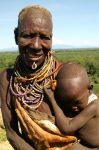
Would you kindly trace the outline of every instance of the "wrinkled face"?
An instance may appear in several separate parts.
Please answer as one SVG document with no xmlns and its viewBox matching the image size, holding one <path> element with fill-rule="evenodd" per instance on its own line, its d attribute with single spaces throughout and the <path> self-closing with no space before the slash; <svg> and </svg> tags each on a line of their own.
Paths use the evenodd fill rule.
<svg viewBox="0 0 99 150">
<path fill-rule="evenodd" d="M 67 106 L 65 107 L 69 107 L 72 112 L 78 112 L 85 108 L 87 106 L 88 102 L 89 90 L 87 84 L 85 84 L 83 80 L 80 78 L 74 78 L 72 79 L 68 80 L 70 79 L 65 80 L 67 79 L 62 79 L 61 81 L 61 85 L 62 85 L 59 93 L 60 95 L 61 100 L 63 100 L 65 105 Z M 58 90 L 59 92 L 59 89 Z"/>
<path fill-rule="evenodd" d="M 27 65 L 27 66 L 31 68 L 34 61 L 37 65 L 37 68 L 41 66 L 44 62 L 45 58 L 47 54 L 51 49 L 52 43 L 52 25 L 49 19 L 49 18 L 38 15 L 34 17 L 32 14 L 27 14 L 27 16 L 22 19 L 19 24 L 18 29 L 18 41 L 19 51 L 22 56 L 24 61 Z"/>
</svg>

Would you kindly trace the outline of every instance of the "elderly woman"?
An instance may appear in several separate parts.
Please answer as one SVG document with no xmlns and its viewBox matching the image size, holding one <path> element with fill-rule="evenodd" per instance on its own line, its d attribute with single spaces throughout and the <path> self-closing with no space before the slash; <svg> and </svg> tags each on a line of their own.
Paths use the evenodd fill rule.
<svg viewBox="0 0 99 150">
<path fill-rule="evenodd" d="M 35 127 L 36 135 L 33 129 L 35 125 L 40 125 L 36 122 L 32 122 L 34 117 L 34 121 L 38 116 L 37 112 L 41 112 L 45 114 L 46 118 L 52 118 L 49 116 L 54 115 L 53 110 L 49 102 L 44 94 L 43 89 L 44 86 L 50 86 L 50 81 L 54 79 L 57 74 L 59 67 L 61 63 L 55 60 L 52 54 L 51 48 L 52 46 L 52 27 L 53 29 L 52 21 L 52 17 L 49 11 L 42 7 L 37 5 L 33 5 L 25 8 L 19 13 L 18 22 L 18 27 L 14 30 L 16 44 L 18 45 L 19 51 L 19 55 L 17 58 L 13 69 L 9 68 L 3 71 L 0 75 L 0 88 L 1 106 L 4 124 L 5 126 L 7 137 L 12 146 L 17 150 L 30 150 L 37 149 L 38 141 L 41 135 L 39 136 L 37 131 Z M 77 150 L 89 150 L 78 143 L 77 142 L 72 148 Z M 32 110 L 35 112 L 31 115 L 28 110 Z M 43 132 L 39 126 L 37 129 L 43 133 Z M 75 137 L 70 137 L 70 142 L 72 138 L 75 142 Z M 28 115 L 32 116 L 32 121 L 29 116 L 25 117 Z M 18 119 L 21 127 L 18 126 Z M 26 122 L 31 123 L 30 127 Z M 34 136 L 30 135 L 31 132 L 33 132 Z M 49 143 L 45 144 L 48 149 L 48 146 Z M 69 141 L 69 137 L 65 140 Z M 44 139 L 40 141 L 44 143 Z M 38 119 L 39 122 L 42 119 Z M 46 148 L 41 148 L 42 150 Z M 23 110 L 26 109 L 26 111 Z M 34 145 L 33 142 L 31 142 L 34 141 Z"/>
</svg>

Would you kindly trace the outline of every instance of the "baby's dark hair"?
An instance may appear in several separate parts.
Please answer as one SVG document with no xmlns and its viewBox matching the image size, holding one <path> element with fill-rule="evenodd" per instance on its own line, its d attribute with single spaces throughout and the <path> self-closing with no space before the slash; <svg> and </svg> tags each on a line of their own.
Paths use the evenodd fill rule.
<svg viewBox="0 0 99 150">
<path fill-rule="evenodd" d="M 57 87 L 56 85 L 55 94 L 56 99 L 61 99 L 61 104 L 63 99 L 64 101 L 66 94 L 66 89 L 65 89 L 66 87 L 71 90 L 71 85 L 73 85 L 73 81 L 75 85 L 75 82 L 74 82 L 76 78 L 79 78 L 81 82 L 82 85 L 79 85 L 85 87 L 83 88 L 88 88 L 89 90 L 90 85 L 88 75 L 86 69 L 80 64 L 73 62 L 66 62 L 68 63 L 64 63 L 60 69 L 56 77 Z M 67 94 L 69 94 L 68 92 Z"/>
<path fill-rule="evenodd" d="M 87 81 L 88 79 L 89 81 L 87 72 L 85 68 L 86 67 L 84 67 L 80 64 L 73 62 L 67 62 L 66 64 L 65 62 L 59 71 L 56 77 L 56 80 L 65 79 L 63 78 L 70 79 L 75 78 L 80 76 L 84 76 L 85 79 L 86 77 Z"/>
<path fill-rule="evenodd" d="M 67 88 L 70 88 L 70 86 L 68 85 L 68 80 L 69 82 L 73 82 L 72 78 L 73 79 L 78 78 L 80 78 L 80 79 L 82 82 L 84 87 L 88 88 L 90 87 L 88 75 L 86 69 L 80 64 L 73 62 L 66 62 L 68 63 L 64 63 L 62 67 L 60 69 L 56 77 L 56 79 L 57 85 L 55 90 L 55 94 L 59 96 L 60 94 L 61 96 L 64 90 L 65 92 L 64 85 L 66 85 L 66 83 L 69 87 Z"/>
</svg>

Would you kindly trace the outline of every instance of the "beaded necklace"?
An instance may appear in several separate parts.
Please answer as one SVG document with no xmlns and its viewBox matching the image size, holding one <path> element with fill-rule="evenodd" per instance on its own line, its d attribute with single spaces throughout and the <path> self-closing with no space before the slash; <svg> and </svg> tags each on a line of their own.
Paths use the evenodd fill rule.
<svg viewBox="0 0 99 150">
<path fill-rule="evenodd" d="M 49 86 L 50 84 L 50 82 L 53 78 L 53 70 L 55 65 L 55 61 L 50 53 L 48 53 L 48 55 L 45 60 L 44 65 L 39 70 L 32 74 L 29 74 L 29 78 L 24 71 L 24 75 L 23 76 L 22 71 L 20 67 L 21 63 L 20 62 L 20 57 L 18 57 L 16 62 L 15 65 L 15 70 L 13 76 L 11 76 L 10 83 L 10 89 L 13 95 L 20 101 L 24 103 L 28 107 L 33 109 L 37 109 L 41 104 L 43 100 L 44 96 L 43 87 L 45 86 Z M 54 71 L 55 73 L 55 70 Z"/>
</svg>

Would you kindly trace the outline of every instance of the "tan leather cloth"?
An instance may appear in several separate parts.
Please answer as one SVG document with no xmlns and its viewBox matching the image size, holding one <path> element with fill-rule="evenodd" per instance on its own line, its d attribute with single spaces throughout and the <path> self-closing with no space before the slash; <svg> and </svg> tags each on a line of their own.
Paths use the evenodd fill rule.
<svg viewBox="0 0 99 150">
<path fill-rule="evenodd" d="M 77 138 L 73 136 L 67 136 L 62 134 L 59 130 L 54 123 L 55 123 L 55 120 L 53 116 L 50 116 L 44 113 L 33 110 L 22 103 L 20 103 L 17 99 L 16 101 L 16 109 L 15 109 L 18 116 L 22 131 L 25 132 L 26 136 L 33 142 L 37 150 L 65 150 L 69 148 L 73 143 L 77 141 Z"/>
</svg>

